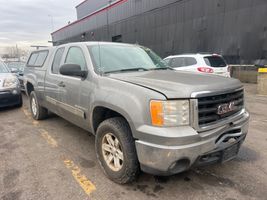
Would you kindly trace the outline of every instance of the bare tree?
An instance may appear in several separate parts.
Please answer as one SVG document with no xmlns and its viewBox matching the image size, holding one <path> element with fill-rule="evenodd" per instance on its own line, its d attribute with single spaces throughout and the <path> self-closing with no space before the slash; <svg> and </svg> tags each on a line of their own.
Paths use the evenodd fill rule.
<svg viewBox="0 0 267 200">
<path fill-rule="evenodd" d="M 7 59 L 15 58 L 20 59 L 22 57 L 27 57 L 28 53 L 29 55 L 29 50 L 23 48 L 19 48 L 16 46 L 8 46 L 10 47 L 6 47 L 4 52 L 5 52 L 2 57 L 2 58 Z"/>
</svg>

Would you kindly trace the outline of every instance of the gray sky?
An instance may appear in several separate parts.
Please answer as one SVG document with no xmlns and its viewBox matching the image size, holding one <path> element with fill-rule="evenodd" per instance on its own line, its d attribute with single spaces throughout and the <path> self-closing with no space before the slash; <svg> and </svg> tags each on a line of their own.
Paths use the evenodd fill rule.
<svg viewBox="0 0 267 200">
<path fill-rule="evenodd" d="M 76 13 L 75 6 L 84 0 L 0 0 L 0 53 L 3 53 L 4 48 L 7 46 L 13 46 L 17 44 L 20 47 L 27 48 L 31 45 L 48 45 L 46 41 L 51 40 L 52 24 L 54 24 L 53 27 L 53 31 L 58 29 L 66 25 L 68 21 L 72 21 L 76 20 Z M 53 23 L 52 22 L 53 17 Z"/>
</svg>

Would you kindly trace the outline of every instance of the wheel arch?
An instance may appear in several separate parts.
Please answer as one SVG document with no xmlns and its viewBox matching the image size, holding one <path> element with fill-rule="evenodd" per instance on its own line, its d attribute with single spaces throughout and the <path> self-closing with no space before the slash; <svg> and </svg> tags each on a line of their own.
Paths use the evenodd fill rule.
<svg viewBox="0 0 267 200">
<path fill-rule="evenodd" d="M 31 92 L 35 90 L 34 87 L 34 86 L 31 82 L 27 81 L 25 89 L 26 89 L 26 93 L 29 97 L 31 93 Z"/>
<path fill-rule="evenodd" d="M 121 117 L 125 119 L 125 120 L 128 124 L 131 130 L 133 136 L 134 127 L 133 123 L 129 115 L 123 110 L 122 109 L 115 106 L 109 105 L 98 105 L 94 106 L 91 117 L 91 122 L 93 133 L 95 135 L 98 127 L 104 120 L 115 117 Z"/>
</svg>

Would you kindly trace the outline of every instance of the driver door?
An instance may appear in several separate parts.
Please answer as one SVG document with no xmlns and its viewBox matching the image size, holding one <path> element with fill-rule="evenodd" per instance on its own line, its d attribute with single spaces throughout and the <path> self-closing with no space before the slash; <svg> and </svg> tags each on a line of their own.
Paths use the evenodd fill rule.
<svg viewBox="0 0 267 200">
<path fill-rule="evenodd" d="M 60 89 L 60 100 L 61 104 L 59 110 L 60 108 L 60 115 L 64 118 L 76 124 L 81 126 L 85 123 L 86 117 L 85 115 L 86 109 L 81 107 L 80 105 L 81 101 L 81 86 L 84 81 L 81 77 L 77 77 L 71 76 L 59 75 L 61 76 L 60 81 L 61 79 L 59 91 Z M 76 64 L 80 66 L 82 70 L 86 70 L 87 72 L 87 66 L 83 50 L 78 46 L 70 46 L 68 49 L 65 59 L 63 64 Z"/>
</svg>

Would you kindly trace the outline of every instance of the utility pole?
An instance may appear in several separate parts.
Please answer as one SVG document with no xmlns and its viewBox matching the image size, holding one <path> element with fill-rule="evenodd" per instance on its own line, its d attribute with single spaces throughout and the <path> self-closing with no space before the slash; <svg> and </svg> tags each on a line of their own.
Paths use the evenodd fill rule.
<svg viewBox="0 0 267 200">
<path fill-rule="evenodd" d="M 108 42 L 109 40 L 110 33 L 109 26 L 109 8 L 112 2 L 112 0 L 109 0 L 108 3 L 107 16 L 107 30 Z"/>
<path fill-rule="evenodd" d="M 54 30 L 54 20 L 53 16 L 49 14 L 48 16 L 51 18 L 51 32 L 55 31 Z"/>
<path fill-rule="evenodd" d="M 19 62 L 20 62 L 20 58 L 19 51 L 17 44 L 16 45 L 16 57 L 17 57 Z"/>
</svg>

